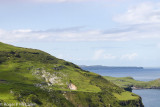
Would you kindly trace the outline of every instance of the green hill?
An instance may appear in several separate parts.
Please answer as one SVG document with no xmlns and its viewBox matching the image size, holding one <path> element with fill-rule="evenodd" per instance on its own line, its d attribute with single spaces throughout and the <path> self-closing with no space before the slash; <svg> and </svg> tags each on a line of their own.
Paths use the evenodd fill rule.
<svg viewBox="0 0 160 107">
<path fill-rule="evenodd" d="M 122 107 L 120 106 L 129 107 L 143 107 L 140 97 L 130 92 L 128 92 L 122 89 L 105 79 L 101 76 L 97 74 L 82 70 L 82 69 L 72 63 L 57 58 L 49 54 L 39 50 L 16 47 L 11 45 L 5 44 L 0 42 L 0 106 L 14 106 L 12 107 L 19 106 L 31 106 L 54 107 Z"/>
<path fill-rule="evenodd" d="M 131 77 L 114 77 L 104 76 L 104 78 L 112 82 L 120 87 L 130 91 L 132 91 L 132 87 L 134 89 L 160 89 L 160 79 L 158 79 L 150 81 L 138 81 L 134 79 Z"/>
</svg>

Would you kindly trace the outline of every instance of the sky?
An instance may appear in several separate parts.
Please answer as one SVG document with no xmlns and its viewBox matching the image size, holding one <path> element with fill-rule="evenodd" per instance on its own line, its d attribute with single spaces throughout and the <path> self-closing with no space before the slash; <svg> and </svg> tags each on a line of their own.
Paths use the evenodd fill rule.
<svg viewBox="0 0 160 107">
<path fill-rule="evenodd" d="M 156 0 L 11 0 L 0 0 L 0 42 L 6 43 L 21 47 L 34 48 L 42 50 L 58 58 L 66 60 L 74 63 L 80 65 L 94 65 L 117 66 L 131 66 L 154 67 L 160 67 L 160 1 Z"/>
</svg>

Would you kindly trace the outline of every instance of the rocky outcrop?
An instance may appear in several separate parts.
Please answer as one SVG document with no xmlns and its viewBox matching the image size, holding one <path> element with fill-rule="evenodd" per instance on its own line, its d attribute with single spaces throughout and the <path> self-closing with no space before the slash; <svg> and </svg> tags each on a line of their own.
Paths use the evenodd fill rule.
<svg viewBox="0 0 160 107">
<path fill-rule="evenodd" d="M 124 90 L 132 92 L 132 87 L 130 86 L 126 87 L 123 87 Z"/>
<path fill-rule="evenodd" d="M 132 100 L 124 101 L 120 101 L 120 105 L 123 106 L 124 106 L 127 107 L 125 106 L 130 107 L 144 107 L 144 105 L 143 105 L 141 97 L 139 97 L 139 100 Z"/>
<path fill-rule="evenodd" d="M 5 80 L 0 80 L 0 83 L 7 83 L 7 81 Z"/>
<path fill-rule="evenodd" d="M 45 80 L 45 81 L 48 85 L 49 86 L 56 85 L 54 84 L 63 85 L 62 81 L 61 83 L 61 77 L 59 77 L 55 74 L 45 71 L 47 70 L 41 69 L 43 70 L 37 69 L 32 71 L 34 72 L 32 74 L 36 76 L 38 78 Z"/>
<path fill-rule="evenodd" d="M 70 83 L 68 86 L 69 89 L 72 90 L 77 90 L 77 88 L 74 84 Z"/>
</svg>

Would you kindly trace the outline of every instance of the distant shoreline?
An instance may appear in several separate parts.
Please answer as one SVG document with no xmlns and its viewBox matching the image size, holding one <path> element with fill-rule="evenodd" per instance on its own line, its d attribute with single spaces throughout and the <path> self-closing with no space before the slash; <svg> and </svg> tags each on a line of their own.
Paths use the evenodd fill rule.
<svg viewBox="0 0 160 107">
<path fill-rule="evenodd" d="M 104 78 L 112 82 L 122 88 L 128 91 L 131 91 L 132 93 L 132 90 L 136 90 L 149 89 L 160 89 L 160 79 L 158 79 L 150 81 L 140 81 L 133 79 L 135 78 L 129 77 L 117 77 L 103 76 Z"/>
<path fill-rule="evenodd" d="M 82 65 L 78 65 L 83 69 L 91 70 L 104 69 L 145 69 L 142 67 L 138 67 L 134 66 L 136 67 L 132 66 L 108 66 L 96 65 L 90 66 Z"/>
<path fill-rule="evenodd" d="M 138 90 L 149 89 L 160 89 L 160 87 L 156 87 L 144 88 L 135 87 L 131 87 L 133 91 L 134 90 Z"/>
</svg>

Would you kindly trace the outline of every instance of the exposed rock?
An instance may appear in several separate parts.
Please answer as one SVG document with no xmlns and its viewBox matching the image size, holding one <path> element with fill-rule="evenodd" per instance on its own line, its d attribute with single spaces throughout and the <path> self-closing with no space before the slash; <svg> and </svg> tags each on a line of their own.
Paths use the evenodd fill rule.
<svg viewBox="0 0 160 107">
<path fill-rule="evenodd" d="M 55 67 L 51 69 L 55 70 L 61 70 L 65 67 L 63 66 L 55 66 Z"/>
<path fill-rule="evenodd" d="M 63 85 L 61 82 L 61 77 L 55 76 L 57 75 L 53 73 L 52 75 L 51 73 L 44 70 L 44 69 L 42 70 L 37 70 L 33 71 L 33 73 L 31 74 L 36 75 L 36 77 L 40 79 L 44 79 L 45 81 L 48 85 L 49 86 L 51 86 L 55 84 Z"/>
<path fill-rule="evenodd" d="M 130 86 L 122 88 L 124 89 L 124 90 L 132 92 L 132 87 Z"/>
<path fill-rule="evenodd" d="M 0 80 L 0 83 L 7 83 L 7 81 L 5 80 Z"/>
<path fill-rule="evenodd" d="M 68 86 L 69 89 L 73 90 L 77 90 L 77 88 L 74 84 L 70 83 Z"/>
<path fill-rule="evenodd" d="M 10 90 L 10 93 L 13 94 L 14 94 L 13 90 Z"/>
</svg>

